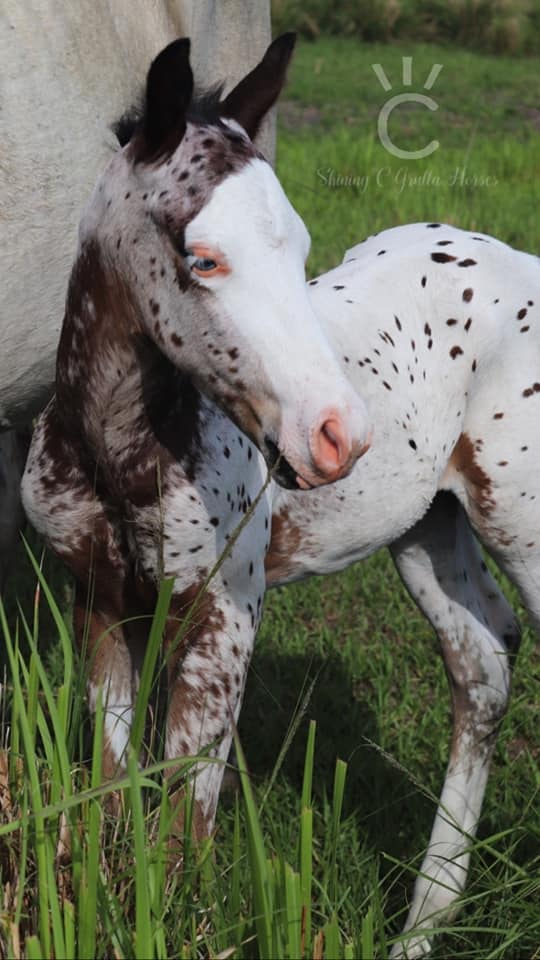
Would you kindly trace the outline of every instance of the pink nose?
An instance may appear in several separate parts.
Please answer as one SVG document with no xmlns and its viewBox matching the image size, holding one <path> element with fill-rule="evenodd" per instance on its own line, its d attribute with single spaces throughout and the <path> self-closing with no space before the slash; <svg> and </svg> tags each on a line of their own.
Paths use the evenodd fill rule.
<svg viewBox="0 0 540 960">
<path fill-rule="evenodd" d="M 323 412 L 316 427 L 312 431 L 310 439 L 310 450 L 314 466 L 317 471 L 325 480 L 330 481 L 338 479 L 346 473 L 350 467 L 353 450 L 353 446 L 349 430 L 341 415 L 336 410 L 332 409 Z"/>
</svg>

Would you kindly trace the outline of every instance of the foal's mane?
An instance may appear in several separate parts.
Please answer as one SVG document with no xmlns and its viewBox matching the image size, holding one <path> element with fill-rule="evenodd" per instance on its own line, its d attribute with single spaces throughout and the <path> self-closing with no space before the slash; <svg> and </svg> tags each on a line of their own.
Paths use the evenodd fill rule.
<svg viewBox="0 0 540 960">
<path fill-rule="evenodd" d="M 224 85 L 220 83 L 208 89 L 195 91 L 189 106 L 186 116 L 186 120 L 202 124 L 215 125 L 219 123 L 220 115 L 220 107 Z M 142 95 L 139 100 L 123 113 L 121 117 L 112 125 L 111 129 L 116 136 L 121 149 L 128 144 L 137 130 L 144 124 L 145 116 L 145 110 Z"/>
</svg>

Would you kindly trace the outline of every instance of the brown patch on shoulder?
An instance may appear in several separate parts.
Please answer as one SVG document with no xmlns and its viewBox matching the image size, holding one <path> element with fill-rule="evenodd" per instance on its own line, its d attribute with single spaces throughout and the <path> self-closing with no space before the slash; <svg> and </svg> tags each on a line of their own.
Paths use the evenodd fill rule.
<svg viewBox="0 0 540 960">
<path fill-rule="evenodd" d="M 448 463 L 448 468 L 454 471 L 462 476 L 467 495 L 477 512 L 484 518 L 489 517 L 495 506 L 492 481 L 476 458 L 477 452 L 472 440 L 466 433 L 462 433 L 455 446 Z"/>
<path fill-rule="evenodd" d="M 288 510 L 285 508 L 272 517 L 271 538 L 270 545 L 265 560 L 266 582 L 269 587 L 285 581 L 293 577 L 295 570 L 295 554 L 302 542 L 303 537 L 301 528 L 291 521 Z"/>
</svg>

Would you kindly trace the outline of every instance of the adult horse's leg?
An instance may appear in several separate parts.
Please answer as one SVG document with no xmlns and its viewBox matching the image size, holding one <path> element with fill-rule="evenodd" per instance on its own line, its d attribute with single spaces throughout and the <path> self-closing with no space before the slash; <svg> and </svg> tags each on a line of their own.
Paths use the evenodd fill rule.
<svg viewBox="0 0 540 960">
<path fill-rule="evenodd" d="M 23 522 L 24 516 L 20 502 L 19 491 L 28 445 L 27 439 L 24 435 L 12 430 L 0 434 L 0 592 L 3 587 L 13 551 L 16 545 L 18 532 Z"/>
<path fill-rule="evenodd" d="M 498 728 L 506 709 L 510 685 L 510 655 L 518 650 L 520 633 L 514 614 L 486 567 L 463 509 L 451 493 L 438 495 L 425 517 L 392 547 L 394 561 L 408 589 L 437 632 L 450 685 L 453 714 L 453 735 L 447 772 L 427 852 L 415 885 L 413 900 L 404 930 L 409 933 L 394 950 L 394 956 L 418 957 L 430 950 L 430 929 L 439 923 L 443 914 L 447 918 L 466 882 L 471 844 L 480 814 L 493 749 Z"/>
<path fill-rule="evenodd" d="M 199 0 L 195 3 L 188 3 L 184 0 L 174 0 L 169 9 L 179 24 L 178 35 L 189 35 L 192 39 L 195 83 L 203 88 L 218 81 L 225 81 L 224 92 L 228 93 L 244 76 L 247 68 L 252 68 L 260 60 L 272 39 L 270 0 L 253 0 L 248 5 L 242 0 L 229 0 L 225 3 L 220 3 L 215 0 Z M 257 145 L 272 164 L 275 156 L 275 108 L 265 118 L 256 139 Z"/>
</svg>

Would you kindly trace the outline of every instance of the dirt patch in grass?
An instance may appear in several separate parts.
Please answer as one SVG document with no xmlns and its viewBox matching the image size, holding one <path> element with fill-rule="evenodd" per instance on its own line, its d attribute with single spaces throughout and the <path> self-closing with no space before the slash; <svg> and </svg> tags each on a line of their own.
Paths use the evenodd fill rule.
<svg viewBox="0 0 540 960">
<path fill-rule="evenodd" d="M 284 129 L 292 131 L 297 130 L 301 127 L 313 128 L 321 124 L 323 114 L 321 109 L 313 105 L 305 105 L 296 101 L 289 100 L 285 100 L 280 103 L 279 110 L 279 120 Z"/>
<path fill-rule="evenodd" d="M 519 114 L 523 116 L 531 127 L 540 132 L 540 109 L 528 106 L 522 106 L 518 108 Z"/>
</svg>

